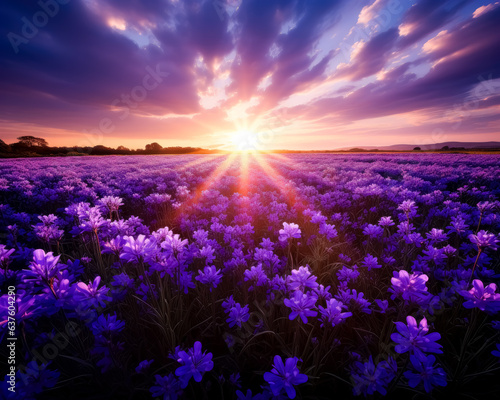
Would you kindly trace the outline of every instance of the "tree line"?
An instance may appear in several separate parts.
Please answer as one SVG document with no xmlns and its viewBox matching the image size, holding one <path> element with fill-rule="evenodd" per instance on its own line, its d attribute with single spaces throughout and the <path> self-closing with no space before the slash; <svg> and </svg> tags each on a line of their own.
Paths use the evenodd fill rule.
<svg viewBox="0 0 500 400">
<path fill-rule="evenodd" d="M 48 142 L 42 138 L 31 136 L 22 136 L 17 138 L 18 142 L 11 144 L 7 144 L 0 138 L 0 157 L 19 157 L 42 156 L 66 156 L 89 155 L 119 155 L 152 154 L 178 154 L 201 153 L 207 154 L 219 152 L 216 150 L 211 150 L 195 147 L 182 147 L 178 146 L 170 147 L 162 147 L 159 143 L 155 142 L 146 145 L 144 149 L 130 149 L 121 145 L 116 148 L 109 147 L 102 145 L 80 147 L 76 146 L 55 147 L 49 146 Z"/>
</svg>

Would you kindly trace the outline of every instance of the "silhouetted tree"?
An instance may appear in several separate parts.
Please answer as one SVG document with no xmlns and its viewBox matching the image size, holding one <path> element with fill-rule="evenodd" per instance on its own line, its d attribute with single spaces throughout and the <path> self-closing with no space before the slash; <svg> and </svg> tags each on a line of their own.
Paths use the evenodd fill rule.
<svg viewBox="0 0 500 400">
<path fill-rule="evenodd" d="M 421 151 L 421 147 L 416 147 L 412 149 L 414 150 L 412 151 Z"/>
<path fill-rule="evenodd" d="M 154 143 L 148 144 L 145 147 L 146 152 L 157 153 L 159 153 L 163 148 L 161 145 L 155 142 Z"/>
<path fill-rule="evenodd" d="M 10 146 L 6 144 L 3 140 L 0 139 L 0 152 L 9 152 L 10 150 Z"/>
<path fill-rule="evenodd" d="M 440 149 L 443 150 L 449 150 L 449 146 L 444 146 Z"/>
<path fill-rule="evenodd" d="M 16 138 L 19 142 L 19 144 L 24 145 L 28 147 L 32 147 L 36 146 L 43 147 L 47 147 L 48 143 L 45 139 L 31 136 L 23 136 Z"/>
</svg>

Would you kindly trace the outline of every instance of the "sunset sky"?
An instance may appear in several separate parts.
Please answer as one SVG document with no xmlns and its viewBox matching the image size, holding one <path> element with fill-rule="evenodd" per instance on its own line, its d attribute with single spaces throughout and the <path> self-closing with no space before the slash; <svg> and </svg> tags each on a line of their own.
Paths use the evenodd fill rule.
<svg viewBox="0 0 500 400">
<path fill-rule="evenodd" d="M 421 0 L 417 1 L 381 0 L 370 1 L 284 0 L 58 0 L 27 1 L 3 0 L 0 13 L 0 138 L 11 144 L 22 134 L 43 137 L 53 146 L 73 145 L 142 148 L 148 143 L 157 142 L 164 146 L 189 146 L 232 149 L 247 142 L 261 149 L 330 149 L 363 145 L 418 144 L 452 141 L 500 141 L 500 2 Z"/>
</svg>

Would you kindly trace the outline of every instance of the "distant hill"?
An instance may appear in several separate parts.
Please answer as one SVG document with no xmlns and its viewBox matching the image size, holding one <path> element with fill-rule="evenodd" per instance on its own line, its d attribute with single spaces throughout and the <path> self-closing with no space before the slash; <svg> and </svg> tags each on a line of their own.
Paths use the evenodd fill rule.
<svg viewBox="0 0 500 400">
<path fill-rule="evenodd" d="M 416 147 L 420 147 L 421 150 L 439 150 L 446 146 L 450 149 L 456 148 L 475 149 L 496 149 L 500 148 L 500 142 L 493 141 L 487 142 L 453 142 L 449 141 L 451 142 L 446 142 L 430 144 L 399 144 L 387 146 L 356 146 L 355 147 L 360 149 L 371 150 L 375 149 L 382 150 L 409 151 L 413 150 Z M 354 145 L 350 147 L 346 147 L 336 150 L 349 150 L 354 147 Z"/>
</svg>

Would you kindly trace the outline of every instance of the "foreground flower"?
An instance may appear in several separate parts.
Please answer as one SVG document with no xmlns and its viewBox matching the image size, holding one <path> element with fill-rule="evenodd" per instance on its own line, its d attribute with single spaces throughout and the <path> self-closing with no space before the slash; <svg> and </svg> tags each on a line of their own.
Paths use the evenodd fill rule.
<svg viewBox="0 0 500 400">
<path fill-rule="evenodd" d="M 446 375 L 443 369 L 439 368 L 434 365 L 435 357 L 431 355 L 425 356 L 410 355 L 410 359 L 414 371 L 405 371 L 404 376 L 408 379 L 408 383 L 410 387 L 414 388 L 422 382 L 425 390 L 428 393 L 432 391 L 433 386 L 447 386 Z"/>
<path fill-rule="evenodd" d="M 146 236 L 141 234 L 136 238 L 130 236 L 126 236 L 123 238 L 125 242 L 122 249 L 122 253 L 120 255 L 120 259 L 130 262 L 135 262 L 139 263 L 143 261 L 146 256 L 150 253 L 154 253 L 156 249 L 155 243 L 150 240 L 146 238 Z"/>
<path fill-rule="evenodd" d="M 109 289 L 105 286 L 98 288 L 102 277 L 98 276 L 92 281 L 87 284 L 83 282 L 79 282 L 76 287 L 76 290 L 74 300 L 77 302 L 83 302 L 90 306 L 95 307 L 105 307 L 106 301 L 111 301 L 112 297 L 108 296 Z"/>
<path fill-rule="evenodd" d="M 326 324 L 331 324 L 332 327 L 340 323 L 345 319 L 353 315 L 351 312 L 342 312 L 342 308 L 347 308 L 343 303 L 338 301 L 335 299 L 330 299 L 326 304 L 326 309 L 321 306 L 318 307 L 320 311 L 321 317 L 321 322 L 322 320 L 321 327 L 322 327 Z"/>
<path fill-rule="evenodd" d="M 408 315 L 407 320 L 407 325 L 401 322 L 395 322 L 397 329 L 399 333 L 392 333 L 391 338 L 394 342 L 398 343 L 395 347 L 395 351 L 398 353 L 404 353 L 409 351 L 419 356 L 424 356 L 424 353 L 434 353 L 441 354 L 442 352 L 440 344 L 435 342 L 441 338 L 439 333 L 435 332 L 427 334 L 429 330 L 425 316 L 418 325 L 414 317 Z"/>
<path fill-rule="evenodd" d="M 397 370 L 397 365 L 394 359 L 391 358 L 387 361 L 382 361 L 375 365 L 371 354 L 368 361 L 364 363 L 360 361 L 356 361 L 353 366 L 351 373 L 351 377 L 354 384 L 353 387 L 353 393 L 357 396 L 361 394 L 367 395 L 371 395 L 378 392 L 385 396 L 387 392 L 386 388 L 394 378 Z"/>
<path fill-rule="evenodd" d="M 215 289 L 220 282 L 222 278 L 221 271 L 214 266 L 205 266 L 203 271 L 199 270 L 198 269 L 199 275 L 194 278 L 204 284 L 210 285 L 210 291 L 212 291 L 212 287 Z"/>
<path fill-rule="evenodd" d="M 33 279 L 39 283 L 43 282 L 50 286 L 52 281 L 56 276 L 61 269 L 63 267 L 58 263 L 60 256 L 54 257 L 52 252 L 45 253 L 45 251 L 41 249 L 38 249 L 33 252 L 33 261 L 29 267 L 31 271 L 26 271 L 25 276 L 29 279 Z"/>
<path fill-rule="evenodd" d="M 316 289 L 318 287 L 318 283 L 316 281 L 317 277 L 311 274 L 308 266 L 300 266 L 298 270 L 294 268 L 291 272 L 290 282 L 289 286 L 291 290 L 299 290 L 303 291 L 306 288 Z"/>
<path fill-rule="evenodd" d="M 493 250 L 497 250 L 498 246 L 497 247 L 498 240 L 495 234 L 488 232 L 484 230 L 480 230 L 477 234 L 470 234 L 468 237 L 471 242 L 477 245 L 478 249 L 490 248 Z"/>
<path fill-rule="evenodd" d="M 284 242 L 290 239 L 297 238 L 297 239 L 301 237 L 301 231 L 298 225 L 294 223 L 289 224 L 285 222 L 283 222 L 283 229 L 279 229 L 279 241 Z"/>
<path fill-rule="evenodd" d="M 151 359 L 153 360 L 144 360 L 141 362 L 139 364 L 135 369 L 136 373 L 145 373 L 149 368 L 153 362 L 155 360 Z"/>
<path fill-rule="evenodd" d="M 296 392 L 293 385 L 298 385 L 306 382 L 309 378 L 305 375 L 300 373 L 297 365 L 298 359 L 297 357 L 287 358 L 284 365 L 282 358 L 277 354 L 274 358 L 273 369 L 269 372 L 264 373 L 264 378 L 269 384 L 272 391 L 275 396 L 278 396 L 282 389 L 285 389 L 286 393 L 290 399 L 295 398 Z"/>
<path fill-rule="evenodd" d="M 231 308 L 229 312 L 229 316 L 227 319 L 230 328 L 236 325 L 241 328 L 243 322 L 244 322 L 248 321 L 249 317 L 249 308 L 247 304 L 243 307 L 238 303 L 236 303 L 234 307 Z"/>
<path fill-rule="evenodd" d="M 396 297 L 400 297 L 404 300 L 416 302 L 430 295 L 427 291 L 426 283 L 428 280 L 428 275 L 415 273 L 410 275 L 406 270 L 401 270 L 398 272 L 393 272 L 393 278 L 391 278 L 392 287 L 389 288 L 389 292 L 393 293 L 390 298 L 394 300 Z"/>
<path fill-rule="evenodd" d="M 467 301 L 463 303 L 463 306 L 468 309 L 473 308 L 477 308 L 490 314 L 494 314 L 500 311 L 500 293 L 496 293 L 497 286 L 493 282 L 485 287 L 482 281 L 476 278 L 473 282 L 473 287 L 469 291 L 465 290 L 458 291 Z"/>
<path fill-rule="evenodd" d="M 4 245 L 0 245 L 0 268 L 4 269 L 7 268 L 7 267 L 10 262 L 10 256 L 14 253 L 15 249 L 13 249 L 7 250 L 6 246 Z"/>
<path fill-rule="evenodd" d="M 171 373 L 163 377 L 159 375 L 155 375 L 156 384 L 150 388 L 151 395 L 156 398 L 159 397 L 165 400 L 177 400 L 178 396 L 180 394 L 180 384 L 179 382 L 172 373 Z"/>
<path fill-rule="evenodd" d="M 201 342 L 197 341 L 192 348 L 185 351 L 178 351 L 178 362 L 183 365 L 176 369 L 175 373 L 180 379 L 182 388 L 186 387 L 192 376 L 196 382 L 201 382 L 203 373 L 212 370 L 214 365 L 212 359 L 212 353 L 202 353 L 202 346 Z"/>
<path fill-rule="evenodd" d="M 285 299 L 284 304 L 288 307 L 292 309 L 292 311 L 290 314 L 289 319 L 292 320 L 299 316 L 304 324 L 307 324 L 307 317 L 317 316 L 317 312 L 310 309 L 314 308 L 317 300 L 316 296 L 310 294 L 306 294 L 299 291 L 296 291 L 290 299 Z"/>
</svg>

